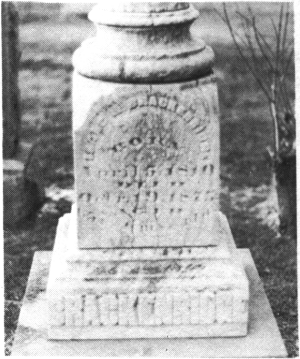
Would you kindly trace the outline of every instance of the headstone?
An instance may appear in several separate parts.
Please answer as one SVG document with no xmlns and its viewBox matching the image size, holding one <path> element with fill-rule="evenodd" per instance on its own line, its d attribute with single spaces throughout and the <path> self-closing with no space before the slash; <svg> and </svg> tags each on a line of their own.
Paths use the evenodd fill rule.
<svg viewBox="0 0 300 359">
<path fill-rule="evenodd" d="M 73 126 L 75 142 L 75 161 L 76 203 L 71 214 L 61 220 L 58 227 L 48 283 L 48 339 L 87 339 L 243 336 L 247 335 L 248 317 L 249 284 L 234 244 L 226 218 L 219 212 L 219 113 L 217 87 L 212 68 L 214 56 L 212 49 L 191 35 L 190 26 L 199 14 L 190 3 L 98 3 L 88 16 L 97 25 L 97 36 L 84 42 L 74 55 L 73 102 Z"/>
<path fill-rule="evenodd" d="M 43 195 L 42 191 L 35 182 L 29 180 L 24 177 L 24 164 L 20 161 L 12 159 L 3 161 L 3 203 L 4 209 L 3 214 L 4 224 L 8 226 L 14 225 L 22 220 L 35 210 L 40 205 Z"/>
</svg>

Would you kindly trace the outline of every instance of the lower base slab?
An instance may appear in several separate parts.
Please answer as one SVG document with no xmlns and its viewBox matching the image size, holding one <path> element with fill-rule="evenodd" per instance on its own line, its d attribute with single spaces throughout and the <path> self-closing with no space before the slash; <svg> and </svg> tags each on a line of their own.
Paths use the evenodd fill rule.
<svg viewBox="0 0 300 359">
<path fill-rule="evenodd" d="M 225 323 L 221 326 L 217 323 L 215 324 L 196 326 L 185 325 L 175 326 L 149 326 L 131 327 L 133 326 L 121 327 L 116 326 L 110 327 L 102 327 L 96 326 L 87 328 L 83 327 L 73 328 L 75 327 L 66 328 L 63 332 L 58 328 L 51 328 L 48 332 L 51 336 L 51 338 L 56 338 L 59 340 L 74 338 L 80 338 L 71 340 L 87 340 L 91 339 L 95 340 L 112 339 L 119 339 L 148 338 L 155 338 L 160 340 L 160 338 L 184 338 L 188 337 L 192 338 L 203 337 L 236 337 L 241 336 L 241 333 L 246 333 L 247 331 L 246 324 L 242 323 Z M 86 339 L 87 336 L 90 339 Z"/>
<path fill-rule="evenodd" d="M 287 353 L 278 329 L 276 321 L 271 310 L 270 306 L 249 251 L 248 249 L 237 250 L 241 256 L 250 284 L 250 298 L 249 331 L 246 337 L 233 338 L 167 339 L 91 340 L 56 341 L 47 339 L 46 312 L 46 290 L 51 256 L 51 252 L 36 252 L 33 263 L 22 308 L 20 313 L 19 322 L 12 351 L 13 356 L 135 356 L 191 357 L 207 358 L 234 357 L 250 357 L 254 358 L 271 357 L 286 357 Z"/>
</svg>

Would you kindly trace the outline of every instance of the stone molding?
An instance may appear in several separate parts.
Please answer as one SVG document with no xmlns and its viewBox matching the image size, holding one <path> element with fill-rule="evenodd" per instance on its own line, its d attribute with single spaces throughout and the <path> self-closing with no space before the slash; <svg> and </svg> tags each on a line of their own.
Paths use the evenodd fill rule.
<svg viewBox="0 0 300 359">
<path fill-rule="evenodd" d="M 185 81 L 204 77 L 212 73 L 212 67 L 214 59 L 213 51 L 201 40 L 191 37 L 190 26 L 198 16 L 198 12 L 192 5 L 176 3 L 171 3 L 167 6 L 160 3 L 136 6 L 129 3 L 125 6 L 121 4 L 111 6 L 99 4 L 91 11 L 89 17 L 97 25 L 97 36 L 83 42 L 82 46 L 74 53 L 73 62 L 76 71 L 85 77 L 106 81 L 133 83 L 167 83 L 179 81 Z"/>
<path fill-rule="evenodd" d="M 220 325 L 211 324 L 201 328 L 197 325 L 193 325 L 194 335 L 198 334 L 199 338 L 191 337 L 183 338 L 188 326 L 184 325 L 179 326 L 141 326 L 137 327 L 123 326 L 88 326 L 83 332 L 81 327 L 65 327 L 64 338 L 58 338 L 66 340 L 48 340 L 47 325 L 47 317 L 41 313 L 47 313 L 46 287 L 52 253 L 48 251 L 39 251 L 35 253 L 20 314 L 12 350 L 12 356 L 22 357 L 26 356 L 31 357 L 49 356 L 62 357 L 70 356 L 83 357 L 161 357 L 176 358 L 180 357 L 199 358 L 286 358 L 287 353 L 264 289 L 248 249 L 237 249 L 238 255 L 241 259 L 250 283 L 251 292 L 249 300 L 249 315 L 248 334 L 242 337 L 212 338 L 203 338 L 204 330 L 220 328 L 229 334 L 234 334 L 232 329 L 237 327 L 236 323 L 224 323 Z M 126 335 L 129 339 L 137 329 L 145 337 L 150 333 L 153 339 L 148 336 L 148 339 L 120 340 L 120 337 Z M 108 338 L 100 341 L 90 340 L 72 340 L 74 332 L 82 339 L 87 338 L 88 329 L 91 339 L 96 339 L 100 331 L 103 337 Z M 61 327 L 51 328 L 51 335 L 57 334 L 56 329 L 60 331 Z M 181 340 L 173 340 L 169 334 L 181 336 Z M 112 331 L 115 335 L 116 339 L 111 339 L 110 335 Z"/>
<path fill-rule="evenodd" d="M 49 321 L 48 334 L 50 339 L 88 339 L 121 338 L 178 337 L 244 336 L 247 332 L 248 316 L 249 284 L 233 244 L 233 240 L 225 217 L 220 214 L 220 232 L 225 231 L 227 247 L 231 246 L 229 258 L 221 258 L 187 259 L 181 260 L 161 257 L 136 261 L 117 259 L 113 262 L 107 258 L 91 260 L 93 251 L 78 251 L 77 259 L 68 258 L 69 239 L 70 215 L 66 215 L 60 220 L 56 238 L 47 290 Z M 136 269 L 145 267 L 147 271 Z"/>
<path fill-rule="evenodd" d="M 167 5 L 162 5 L 161 3 L 155 4 L 139 3 L 137 7 L 135 2 L 133 7 L 132 4 L 113 4 L 115 5 L 99 3 L 101 4 L 96 5 L 89 14 L 89 19 L 96 24 L 100 24 L 113 26 L 132 27 L 142 27 L 163 26 L 174 25 L 192 22 L 199 16 L 198 11 L 192 6 L 187 3 L 179 4 L 181 3 L 170 3 Z"/>
</svg>

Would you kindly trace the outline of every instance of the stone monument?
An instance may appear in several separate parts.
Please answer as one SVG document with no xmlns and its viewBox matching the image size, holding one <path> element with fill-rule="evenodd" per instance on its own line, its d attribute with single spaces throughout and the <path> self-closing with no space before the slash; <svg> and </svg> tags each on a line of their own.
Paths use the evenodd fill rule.
<svg viewBox="0 0 300 359">
<path fill-rule="evenodd" d="M 77 201 L 71 213 L 60 220 L 52 260 L 48 285 L 48 334 L 50 339 L 158 338 L 187 337 L 242 336 L 247 335 L 249 290 L 248 280 L 237 254 L 226 218 L 219 211 L 219 125 L 217 88 L 212 69 L 214 55 L 212 49 L 190 35 L 190 26 L 199 14 L 189 3 L 122 3 L 112 5 L 106 2 L 97 5 L 88 16 L 97 25 L 97 36 L 84 42 L 74 55 L 73 120 L 75 147 L 75 176 Z"/>
<path fill-rule="evenodd" d="M 76 201 L 71 212 L 60 219 L 53 252 L 39 252 L 35 255 L 15 338 L 13 355 L 106 356 L 255 357 L 286 357 L 286 351 L 270 307 L 248 249 L 236 249 L 226 217 L 219 210 L 219 115 L 217 87 L 212 68 L 214 59 L 213 51 L 202 41 L 193 37 L 189 29 L 199 13 L 188 3 L 99 3 L 88 16 L 97 26 L 97 37 L 85 41 L 74 56 L 73 114 Z"/>
</svg>

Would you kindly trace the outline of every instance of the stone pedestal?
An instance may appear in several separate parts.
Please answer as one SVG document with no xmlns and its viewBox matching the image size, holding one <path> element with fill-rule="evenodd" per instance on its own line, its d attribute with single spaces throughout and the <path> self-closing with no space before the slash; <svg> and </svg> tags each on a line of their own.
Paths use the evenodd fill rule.
<svg viewBox="0 0 300 359">
<path fill-rule="evenodd" d="M 178 247 L 114 249 L 77 249 L 75 221 L 69 214 L 61 219 L 58 228 L 48 284 L 48 308 L 50 319 L 48 334 L 51 339 L 91 339 L 146 338 L 215 337 L 223 336 L 228 337 L 246 335 L 248 324 L 248 280 L 236 252 L 231 234 L 225 217 L 220 213 L 215 224 L 216 234 L 220 240 L 220 245 L 216 247 Z"/>
<path fill-rule="evenodd" d="M 52 252 L 40 251 L 35 253 L 24 299 L 19 318 L 18 327 L 15 335 L 12 356 L 37 356 L 41 357 L 50 356 L 119 357 L 179 357 L 212 358 L 280 358 L 287 357 L 286 350 L 260 279 L 248 249 L 239 249 L 237 252 L 242 261 L 250 286 L 248 334 L 244 337 L 222 338 L 187 338 L 133 339 L 71 340 L 49 340 L 47 332 L 47 317 L 41 314 L 47 312 L 47 302 L 46 289 Z M 68 221 L 66 217 L 63 221 Z"/>
<path fill-rule="evenodd" d="M 94 8 L 88 17 L 97 24 L 97 36 L 85 42 L 74 54 L 73 123 L 75 146 L 75 177 L 77 201 L 70 216 L 61 220 L 58 229 L 47 288 L 48 302 L 48 339 L 177 338 L 246 336 L 248 323 L 249 283 L 235 248 L 226 218 L 219 211 L 219 125 L 217 88 L 212 70 L 213 52 L 204 42 L 192 38 L 189 28 L 199 13 L 189 3 L 127 3 L 111 5 L 101 3 Z"/>
</svg>

